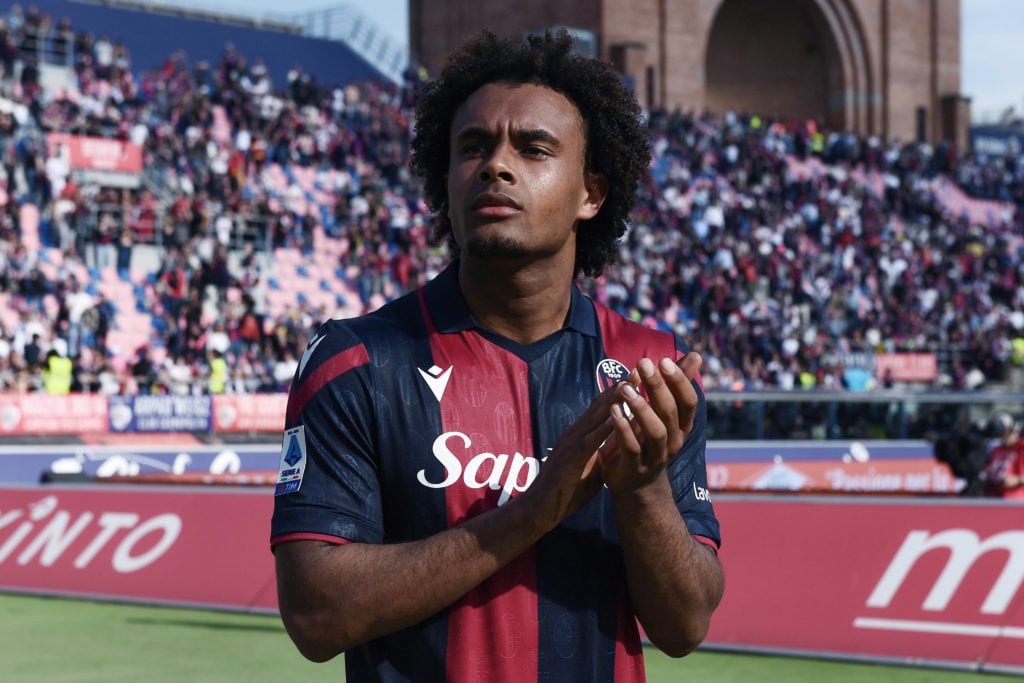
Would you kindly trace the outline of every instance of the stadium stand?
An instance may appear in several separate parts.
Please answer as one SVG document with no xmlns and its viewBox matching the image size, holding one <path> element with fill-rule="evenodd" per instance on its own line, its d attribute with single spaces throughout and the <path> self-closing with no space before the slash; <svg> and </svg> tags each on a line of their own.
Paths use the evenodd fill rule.
<svg viewBox="0 0 1024 683">
<path fill-rule="evenodd" d="M 43 357 L 51 347 L 71 356 L 76 364 L 75 391 L 203 393 L 213 350 L 227 355 L 230 374 L 226 392 L 282 392 L 315 325 L 327 318 L 356 316 L 408 291 L 437 273 L 447 257 L 429 238 L 429 216 L 405 164 L 417 79 L 414 74 L 398 85 L 379 77 L 353 54 L 321 53 L 321 40 L 245 26 L 226 43 L 223 32 L 205 35 L 204 20 L 69 3 L 11 6 L 0 24 L 0 44 L 8 46 L 0 77 L 0 390 L 44 390 L 29 355 Z M 685 112 L 647 112 L 655 153 L 648 184 L 617 265 L 599 279 L 581 283 L 588 293 L 635 319 L 678 332 L 705 355 L 704 386 L 720 390 L 791 388 L 868 389 L 887 385 L 854 370 L 849 359 L 881 351 L 930 351 L 941 369 L 931 386 L 1024 388 L 1024 158 L 974 155 L 945 145 L 933 146 L 819 130 L 810 122 L 783 122 L 729 114 L 724 120 Z M 94 173 L 84 177 L 71 167 L 54 133 L 100 138 L 140 150 L 141 170 L 126 175 Z M 130 12 L 134 21 L 190 22 L 188 32 L 167 23 L 167 33 L 194 35 L 196 44 L 179 51 L 156 41 L 144 59 L 107 25 L 107 11 Z M 69 66 L 73 79 L 40 78 L 51 57 Z M 35 333 L 44 354 L 26 350 Z M 329 79 L 309 69 L 332 64 Z M 275 49 L 286 38 L 303 48 Z"/>
</svg>

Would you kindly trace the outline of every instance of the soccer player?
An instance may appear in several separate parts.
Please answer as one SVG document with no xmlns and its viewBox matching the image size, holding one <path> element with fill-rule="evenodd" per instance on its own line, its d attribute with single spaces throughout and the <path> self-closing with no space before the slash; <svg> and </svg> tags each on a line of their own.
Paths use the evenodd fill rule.
<svg viewBox="0 0 1024 683">
<path fill-rule="evenodd" d="M 586 298 L 574 283 L 578 274 L 597 275 L 612 259 L 650 158 L 638 103 L 612 68 L 601 61 L 576 56 L 567 32 L 532 38 L 522 46 L 485 33 L 456 52 L 419 99 L 412 160 L 437 221 L 438 236 L 449 238 L 456 256 L 448 267 L 425 287 L 360 318 L 327 322 L 308 344 L 290 393 L 271 535 L 283 623 L 304 657 L 321 662 L 344 652 L 349 680 L 420 681 L 643 681 L 644 669 L 638 621 L 652 643 L 674 657 L 688 654 L 703 640 L 723 591 L 718 526 L 707 489 L 705 466 L 706 410 L 698 375 L 701 358 L 671 334 L 643 327 Z"/>
</svg>

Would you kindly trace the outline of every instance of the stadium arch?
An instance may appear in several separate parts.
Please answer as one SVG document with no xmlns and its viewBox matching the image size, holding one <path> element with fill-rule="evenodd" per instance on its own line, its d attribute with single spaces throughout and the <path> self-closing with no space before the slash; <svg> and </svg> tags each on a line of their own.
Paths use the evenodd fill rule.
<svg viewBox="0 0 1024 683">
<path fill-rule="evenodd" d="M 872 133 L 877 125 L 873 110 L 878 98 L 872 96 L 875 88 L 869 64 L 867 41 L 855 11 L 846 0 L 720 0 L 706 35 L 705 62 L 705 104 L 710 111 L 720 113 L 727 109 L 754 111 L 766 114 L 819 121 L 834 129 Z"/>
</svg>

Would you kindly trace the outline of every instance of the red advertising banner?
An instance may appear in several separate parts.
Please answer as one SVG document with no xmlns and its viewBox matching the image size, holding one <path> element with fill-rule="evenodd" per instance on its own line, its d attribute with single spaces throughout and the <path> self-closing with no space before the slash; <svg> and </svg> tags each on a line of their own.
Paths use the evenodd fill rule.
<svg viewBox="0 0 1024 683">
<path fill-rule="evenodd" d="M 49 156 L 64 154 L 72 170 L 82 170 L 139 174 L 143 168 L 143 153 L 140 145 L 124 140 L 77 135 L 56 132 L 47 134 L 47 150 Z"/>
<path fill-rule="evenodd" d="M 106 396 L 83 394 L 55 395 L 42 394 L 0 394 L 0 435 L 72 434 L 108 432 L 108 402 Z"/>
<path fill-rule="evenodd" d="M 176 604 L 275 611 L 277 606 L 273 557 L 269 549 L 269 521 L 273 506 L 272 489 L 243 490 L 211 487 L 169 490 L 139 485 L 127 486 L 0 488 L 0 589 Z"/>
<path fill-rule="evenodd" d="M 881 353 L 876 355 L 875 375 L 880 381 L 891 371 L 892 380 L 903 382 L 932 382 L 938 378 L 937 358 L 934 353 L 920 352 L 912 353 Z"/>
<path fill-rule="evenodd" d="M 806 496 L 766 497 L 722 495 L 715 500 L 725 539 L 720 555 L 726 574 L 726 593 L 705 644 L 813 654 L 830 654 L 909 662 L 917 661 L 1024 673 L 1024 506 L 1002 501 L 853 498 Z"/>
<path fill-rule="evenodd" d="M 283 432 L 284 428 L 287 394 L 249 394 L 217 395 L 213 397 L 213 430 L 219 432 Z"/>
<path fill-rule="evenodd" d="M 709 488 L 713 491 L 771 491 L 893 493 L 956 494 L 965 483 L 953 476 L 948 465 L 924 458 L 901 458 L 869 461 L 822 461 L 798 460 L 770 462 L 732 462 L 707 464 Z"/>
</svg>

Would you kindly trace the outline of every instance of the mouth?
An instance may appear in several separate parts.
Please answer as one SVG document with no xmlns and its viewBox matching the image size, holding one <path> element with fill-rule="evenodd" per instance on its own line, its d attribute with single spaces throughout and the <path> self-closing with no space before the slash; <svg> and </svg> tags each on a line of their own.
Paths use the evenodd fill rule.
<svg viewBox="0 0 1024 683">
<path fill-rule="evenodd" d="M 479 195 L 474 199 L 470 207 L 477 214 L 498 216 L 507 215 L 520 211 L 521 207 L 517 201 L 510 196 L 500 193 L 496 193 L 486 192 Z"/>
</svg>

